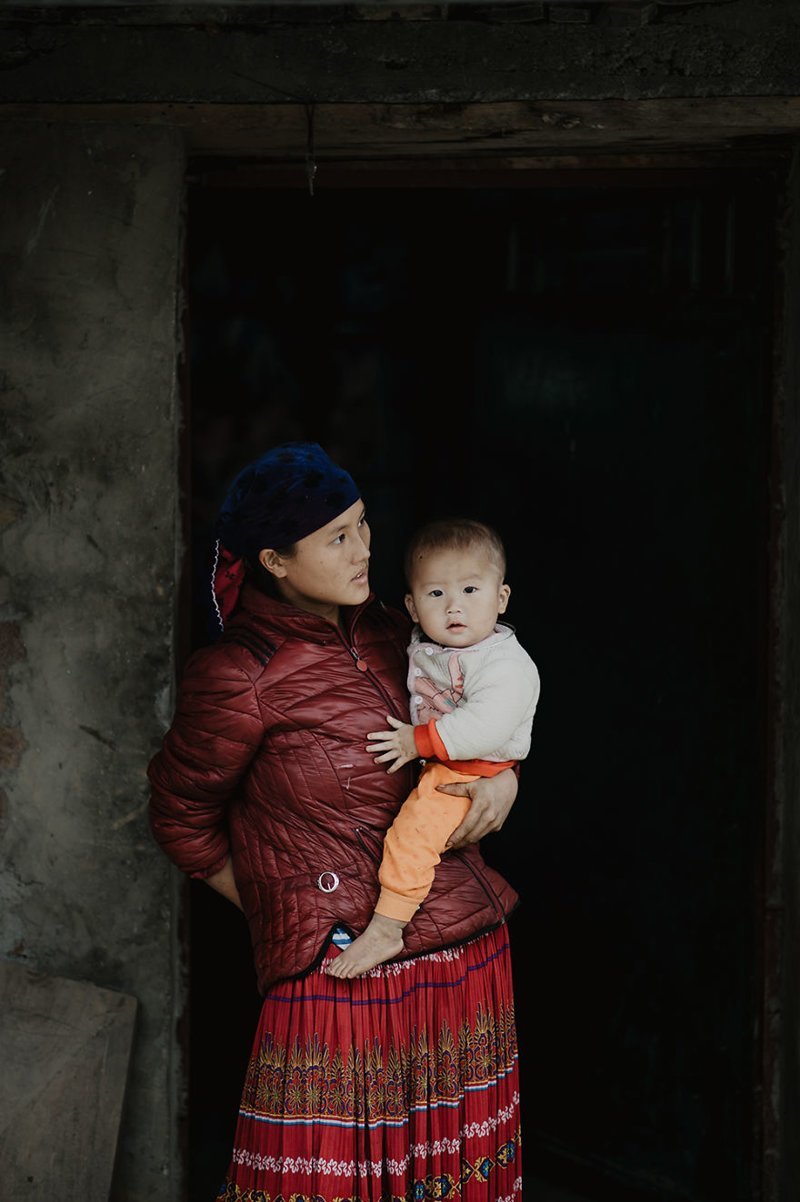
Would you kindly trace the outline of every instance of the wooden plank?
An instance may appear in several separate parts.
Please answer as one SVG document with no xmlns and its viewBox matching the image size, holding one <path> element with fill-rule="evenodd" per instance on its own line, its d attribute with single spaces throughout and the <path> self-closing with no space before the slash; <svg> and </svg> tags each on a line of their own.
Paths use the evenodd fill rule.
<svg viewBox="0 0 800 1202">
<path fill-rule="evenodd" d="M 712 183 L 719 188 L 741 179 L 743 173 L 785 171 L 788 164 L 773 154 L 721 152 L 717 153 L 685 154 L 555 156 L 525 157 L 511 161 L 486 158 L 480 160 L 436 159 L 324 162 L 315 177 L 315 194 L 326 190 L 365 187 L 372 189 L 423 188 L 502 188 L 549 189 L 561 187 L 620 188 L 695 188 Z M 214 188 L 285 188 L 307 191 L 307 176 L 303 163 L 273 165 L 215 159 L 195 163 L 190 170 L 188 182 Z"/>
<path fill-rule="evenodd" d="M 800 1107 L 800 877 L 796 868 L 800 851 L 800 685 L 800 403 L 800 362 L 796 332 L 800 314 L 800 159 L 795 155 L 786 186 L 779 229 L 775 363 L 775 401 L 772 417 L 772 447 L 770 473 L 769 615 L 764 653 L 768 663 L 768 745 L 766 779 L 768 803 L 764 835 L 760 897 L 763 938 L 761 970 L 757 978 L 761 1005 L 760 1115 L 762 1123 L 763 1202 L 789 1202 L 796 1198 L 800 1176 L 800 1143 L 796 1118 Z"/>
<path fill-rule="evenodd" d="M 754 144 L 779 146 L 800 132 L 800 95 L 792 97 L 664 100 L 534 101 L 475 104 L 320 104 L 311 110 L 300 104 L 0 104 L 0 120 L 19 122 L 34 120 L 126 123 L 169 125 L 183 130 L 191 155 L 257 157 L 274 161 L 304 159 L 312 120 L 315 158 L 319 161 L 358 157 L 373 159 L 488 154 L 495 156 L 594 153 L 610 148 L 631 153 L 692 148 L 725 148 Z"/>
<path fill-rule="evenodd" d="M 137 1006 L 135 998 L 80 982 L 37 974 L 20 965 L 0 962 L 0 1173 L 3 1197 L 79 1199 L 83 1202 L 107 1202 L 110 1187 Z"/>
</svg>

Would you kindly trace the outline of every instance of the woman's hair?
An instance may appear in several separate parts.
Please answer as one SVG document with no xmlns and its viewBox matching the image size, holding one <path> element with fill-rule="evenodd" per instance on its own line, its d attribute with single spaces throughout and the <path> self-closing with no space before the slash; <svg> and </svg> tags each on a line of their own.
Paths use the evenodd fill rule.
<svg viewBox="0 0 800 1202">
<path fill-rule="evenodd" d="M 257 556 L 247 556 L 246 562 L 250 579 L 262 592 L 275 599 L 281 599 L 282 595 L 277 578 L 262 564 Z M 275 548 L 275 553 L 283 558 L 290 558 L 294 555 L 297 543 L 293 543 L 288 547 L 279 549 Z"/>
<path fill-rule="evenodd" d="M 481 548 L 497 567 L 504 580 L 506 569 L 506 558 L 503 543 L 496 531 L 485 523 L 465 518 L 452 518 L 432 521 L 420 528 L 413 536 L 407 548 L 405 558 L 405 571 L 407 583 L 410 588 L 415 569 L 420 558 L 430 552 L 442 550 L 463 550 Z"/>
</svg>

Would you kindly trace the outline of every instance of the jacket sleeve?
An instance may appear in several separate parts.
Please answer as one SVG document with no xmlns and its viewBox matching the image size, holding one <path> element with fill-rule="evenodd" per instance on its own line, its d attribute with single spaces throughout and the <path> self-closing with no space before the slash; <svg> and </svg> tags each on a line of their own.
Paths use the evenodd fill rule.
<svg viewBox="0 0 800 1202">
<path fill-rule="evenodd" d="M 539 677 L 534 665 L 524 667 L 512 658 L 499 658 L 484 665 L 481 671 L 480 680 L 458 708 L 436 720 L 436 733 L 447 751 L 447 757 L 452 760 L 485 758 L 496 754 L 524 724 L 532 722 L 539 694 Z"/>
<path fill-rule="evenodd" d="M 223 867 L 229 855 L 226 807 L 261 743 L 266 729 L 253 679 L 235 656 L 235 649 L 216 646 L 199 653 L 190 660 L 180 688 L 176 713 L 160 752 L 152 760 L 147 773 L 152 786 L 150 805 L 150 825 L 156 841 L 179 868 L 197 878 L 212 875 Z"/>
</svg>

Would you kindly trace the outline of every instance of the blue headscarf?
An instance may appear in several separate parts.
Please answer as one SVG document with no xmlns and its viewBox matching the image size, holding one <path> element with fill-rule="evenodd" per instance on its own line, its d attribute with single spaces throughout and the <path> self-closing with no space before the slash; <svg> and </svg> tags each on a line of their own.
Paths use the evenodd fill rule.
<svg viewBox="0 0 800 1202">
<path fill-rule="evenodd" d="M 216 612 L 221 627 L 235 607 L 245 572 L 245 561 L 255 561 L 260 551 L 265 548 L 282 549 L 290 546 L 333 520 L 358 500 L 360 492 L 349 474 L 334 463 L 319 444 L 307 442 L 290 442 L 274 447 L 242 470 L 233 482 L 223 503 L 217 524 L 218 542 L 212 585 Z"/>
</svg>

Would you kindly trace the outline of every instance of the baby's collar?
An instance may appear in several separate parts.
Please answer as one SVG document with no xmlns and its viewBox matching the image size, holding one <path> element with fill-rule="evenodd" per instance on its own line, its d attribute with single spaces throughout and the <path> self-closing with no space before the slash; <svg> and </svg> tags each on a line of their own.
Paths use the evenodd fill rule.
<svg viewBox="0 0 800 1202">
<path fill-rule="evenodd" d="M 451 647 L 445 646 L 426 636 L 418 624 L 413 627 L 411 642 L 415 644 L 427 646 L 434 648 L 438 651 L 444 653 L 448 652 L 467 653 L 479 650 L 492 643 L 502 641 L 515 634 L 515 629 L 510 623 L 498 622 L 494 628 L 493 632 L 477 643 L 463 647 Z"/>
</svg>

